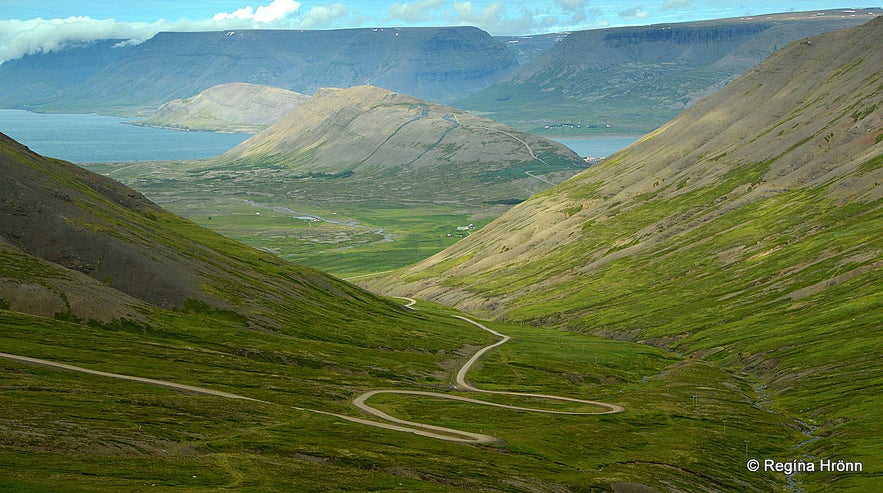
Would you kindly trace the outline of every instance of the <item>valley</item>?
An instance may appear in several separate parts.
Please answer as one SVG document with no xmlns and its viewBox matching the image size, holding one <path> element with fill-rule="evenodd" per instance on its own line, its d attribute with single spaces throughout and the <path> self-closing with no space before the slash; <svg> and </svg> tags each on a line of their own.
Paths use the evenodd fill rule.
<svg viewBox="0 0 883 493">
<path fill-rule="evenodd" d="M 404 488 L 414 491 L 449 491 L 479 488 L 509 491 L 533 487 L 574 489 L 628 482 L 638 473 L 687 490 L 703 486 L 711 476 L 722 489 L 775 481 L 774 475 L 751 475 L 741 467 L 746 439 L 752 454 L 781 450 L 781 443 L 799 438 L 785 418 L 754 408 L 751 380 L 727 375 L 709 365 L 646 346 L 571 333 L 493 323 L 487 326 L 512 336 L 512 341 L 485 354 L 468 377 L 478 388 L 600 399 L 624 406 L 624 413 L 593 416 L 536 414 L 402 393 L 371 395 L 370 406 L 402 419 L 496 437 L 496 442 L 472 447 L 340 418 L 359 416 L 349 402 L 369 388 L 444 391 L 474 350 L 461 343 L 477 346 L 493 343 L 470 324 L 451 319 L 449 309 L 418 303 L 423 331 L 431 320 L 444 321 L 444 335 L 465 338 L 440 346 L 449 353 L 435 364 L 416 353 L 389 354 L 390 349 L 358 350 L 324 342 L 264 336 L 235 329 L 216 318 L 192 319 L 193 315 L 177 314 L 173 330 L 142 332 L 140 328 L 86 326 L 1 312 L 0 337 L 5 351 L 39 357 L 65 353 L 64 363 L 121 374 L 136 375 L 250 397 L 259 401 L 186 393 L 136 382 L 117 381 L 0 358 L 5 392 L 1 455 L 4 484 L 23 489 L 62 487 L 66 490 L 138 489 L 152 485 L 195 492 L 218 488 L 274 489 L 279 483 L 303 490 L 333 484 L 340 488 Z M 497 396 L 492 400 L 510 405 L 557 409 L 550 400 L 531 401 L 515 396 Z M 709 430 L 685 440 L 682 430 L 696 426 Z M 65 337 L 57 328 L 77 330 L 78 338 Z M 309 413 L 292 408 L 312 408 L 332 413 Z M 677 456 L 678 470 L 664 465 Z M 47 478 L 37 471 L 54 471 Z"/>
<path fill-rule="evenodd" d="M 883 20 L 878 9 L 848 9 L 504 38 L 470 27 L 164 32 L 132 45 L 111 40 L 32 54 L 0 64 L 0 106 L 149 116 L 153 125 L 256 133 L 213 157 L 69 163 L 0 133 L 0 491 L 97 492 L 447 491 L 656 493 L 874 491 L 881 480 L 883 241 Z M 634 142 L 590 163 L 559 142 L 539 135 L 560 137 L 623 132 Z"/>
<path fill-rule="evenodd" d="M 357 276 L 404 267 L 443 249 L 470 232 L 456 229 L 471 224 L 479 228 L 512 206 L 536 192 L 562 182 L 589 165 L 559 142 L 533 136 L 462 111 L 371 86 L 361 86 L 343 90 L 324 90 L 263 131 L 220 156 L 208 160 L 141 163 L 88 163 L 88 168 L 139 189 L 157 203 L 214 230 L 284 258 L 345 277 Z"/>
</svg>

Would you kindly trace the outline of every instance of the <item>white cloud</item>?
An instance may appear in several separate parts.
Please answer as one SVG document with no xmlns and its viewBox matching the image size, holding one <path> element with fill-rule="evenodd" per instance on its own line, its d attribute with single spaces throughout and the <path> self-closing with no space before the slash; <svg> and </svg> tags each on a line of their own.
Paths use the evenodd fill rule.
<svg viewBox="0 0 883 493">
<path fill-rule="evenodd" d="M 347 16 L 349 12 L 346 6 L 341 3 L 336 3 L 329 6 L 319 6 L 309 9 L 302 17 L 298 19 L 293 27 L 304 29 L 311 29 L 325 27 L 330 23 L 336 20 Z"/>
<path fill-rule="evenodd" d="M 234 11 L 230 13 L 221 12 L 214 15 L 212 19 L 215 21 L 234 20 L 248 20 L 252 21 L 256 24 L 267 24 L 284 19 L 290 15 L 297 13 L 301 6 L 301 3 L 293 0 L 273 0 L 269 5 L 256 7 L 248 6 Z"/>
<path fill-rule="evenodd" d="M 185 18 L 173 21 L 162 19 L 151 23 L 137 22 L 122 22 L 111 19 L 96 19 L 89 17 L 75 17 L 48 19 L 39 18 L 23 20 L 0 20 L 0 62 L 30 54 L 60 50 L 73 45 L 79 45 L 103 39 L 119 39 L 131 44 L 141 43 L 161 31 L 219 31 L 231 29 L 267 28 L 288 29 L 303 29 L 326 28 L 336 21 L 349 15 L 346 6 L 341 3 L 314 7 L 305 12 L 301 12 L 301 3 L 293 0 L 273 0 L 266 5 L 256 7 L 248 6 L 229 12 L 220 12 L 210 18 L 193 20 Z"/>
<path fill-rule="evenodd" d="M 619 12 L 618 15 L 624 19 L 631 21 L 633 20 L 646 19 L 650 14 L 642 6 L 638 6 Z"/>
<path fill-rule="evenodd" d="M 667 0 L 662 7 L 665 10 L 671 10 L 676 9 L 685 8 L 689 6 L 689 0 Z"/>
<path fill-rule="evenodd" d="M 72 44 L 80 44 L 102 39 L 119 39 L 140 42 L 150 38 L 161 29 L 160 24 L 134 23 L 125 23 L 112 20 L 98 20 L 87 17 L 69 17 L 61 19 L 0 20 L 0 61 L 16 58 L 32 53 L 56 51 Z"/>
<path fill-rule="evenodd" d="M 429 20 L 433 10 L 439 9 L 445 0 L 418 0 L 413 2 L 397 3 L 390 4 L 387 10 L 389 19 L 400 19 L 409 22 L 417 22 Z"/>
</svg>

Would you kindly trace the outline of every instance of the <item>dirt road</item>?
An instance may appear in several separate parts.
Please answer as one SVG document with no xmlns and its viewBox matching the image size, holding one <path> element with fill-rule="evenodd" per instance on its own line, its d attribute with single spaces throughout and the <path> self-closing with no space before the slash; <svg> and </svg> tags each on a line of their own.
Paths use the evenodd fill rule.
<svg viewBox="0 0 883 493">
<path fill-rule="evenodd" d="M 613 404 L 551 395 L 482 390 L 471 385 L 466 378 L 467 373 L 485 353 L 507 342 L 510 338 L 466 317 L 456 316 L 460 319 L 472 324 L 501 338 L 498 342 L 483 348 L 474 354 L 459 370 L 455 379 L 455 388 L 460 391 L 536 398 L 585 404 L 601 407 L 604 411 L 574 412 L 537 409 L 489 402 L 456 395 L 428 391 L 388 389 L 373 390 L 360 395 L 353 400 L 353 404 L 361 410 L 384 421 L 378 421 L 324 411 L 297 407 L 291 407 L 295 410 L 325 415 L 360 424 L 419 435 L 452 442 L 476 444 L 489 444 L 498 440 L 494 437 L 486 434 L 469 432 L 396 418 L 367 404 L 371 397 L 382 394 L 414 395 L 458 401 L 476 405 L 489 406 L 519 411 L 551 414 L 580 415 L 608 414 L 622 412 L 623 407 Z M 196 394 L 273 404 L 269 402 L 239 395 L 195 386 L 135 376 L 99 371 L 58 362 L 5 353 L 0 353 L 0 358 L 100 376 L 137 382 L 164 387 Z M 412 309 L 417 300 L 402 298 L 408 302 L 405 306 Z"/>
</svg>

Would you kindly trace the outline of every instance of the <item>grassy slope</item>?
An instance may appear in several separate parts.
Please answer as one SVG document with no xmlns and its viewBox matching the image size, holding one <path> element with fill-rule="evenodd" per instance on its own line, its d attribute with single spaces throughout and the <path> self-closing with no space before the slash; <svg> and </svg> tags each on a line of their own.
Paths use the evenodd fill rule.
<svg viewBox="0 0 883 493">
<path fill-rule="evenodd" d="M 817 439 L 793 442 L 770 458 L 781 460 L 805 458 L 864 461 L 868 474 L 809 474 L 796 477 L 808 491 L 864 490 L 879 481 L 879 450 L 875 449 L 883 406 L 879 368 L 880 324 L 882 269 L 881 163 L 883 132 L 880 55 L 872 46 L 880 37 L 883 23 L 878 19 L 862 27 L 793 44 L 733 84 L 642 141 L 583 174 L 522 204 L 472 237 L 388 281 L 389 292 L 416 293 L 509 319 L 550 323 L 576 330 L 647 342 L 693 356 L 733 374 L 756 378 L 758 405 L 787 416 Z"/>
<path fill-rule="evenodd" d="M 752 406 L 750 381 L 728 375 L 710 365 L 637 344 L 561 332 L 551 345 L 548 332 L 497 324 L 493 327 L 514 336 L 511 346 L 499 350 L 469 378 L 482 387 L 548 392 L 610 400 L 626 405 L 626 414 L 596 417 L 544 416 L 399 396 L 378 397 L 372 403 L 401 417 L 494 434 L 506 442 L 488 447 L 463 446 L 362 426 L 290 408 L 299 406 L 354 414 L 347 401 L 360 390 L 388 387 L 433 389 L 448 382 L 469 352 L 451 351 L 448 337 L 475 345 L 483 336 L 467 324 L 453 321 L 431 306 L 421 304 L 422 334 L 404 328 L 411 342 L 424 350 L 358 349 L 345 345 L 244 331 L 209 314 L 157 313 L 151 326 L 116 324 L 85 326 L 0 310 L 0 338 L 5 351 L 55 359 L 96 369 L 188 383 L 266 400 L 272 404 L 225 400 L 1 360 L 4 414 L 0 420 L 0 487 L 13 490 L 136 491 L 153 484 L 171 491 L 210 491 L 225 488 L 241 491 L 367 490 L 450 491 L 482 488 L 494 491 L 609 490 L 611 482 L 641 480 L 664 490 L 666 485 L 692 491 L 710 484 L 724 490 L 763 491 L 776 481 L 772 475 L 751 476 L 740 467 L 746 438 L 753 452 L 779 450 L 781 442 L 797 439 L 798 433 L 785 418 Z M 708 432 L 685 440 L 681 430 L 691 426 L 708 427 Z M 506 401 L 524 405 L 524 400 L 507 396 Z"/>
<path fill-rule="evenodd" d="M 22 237 L 15 232 L 38 210 L 53 212 L 86 224 L 87 239 L 69 236 L 69 245 L 84 255 L 107 235 L 124 244 L 148 243 L 151 258 L 167 257 L 203 278 L 208 302 L 189 300 L 177 309 L 163 309 L 147 300 L 121 294 L 112 282 L 101 282 L 3 243 L 0 275 L 4 284 L 39 285 L 71 301 L 76 290 L 114 297 L 134 314 L 101 322 L 92 319 L 74 303 L 47 318 L 10 310 L 10 300 L 0 300 L 0 346 L 5 352 L 67 363 L 92 369 L 201 386 L 267 401 L 233 401 L 0 359 L 0 489 L 14 491 L 138 491 L 156 486 L 166 490 L 189 491 L 391 490 L 426 491 L 477 489 L 520 491 L 601 488 L 653 474 L 658 485 L 670 483 L 689 490 L 705 483 L 712 471 L 699 454 L 725 436 L 739 444 L 746 431 L 738 426 L 679 445 L 677 470 L 665 463 L 678 428 L 660 430 L 659 423 L 708 421 L 721 405 L 769 430 L 782 430 L 751 446 L 774 449 L 777 441 L 795 434 L 780 417 L 752 408 L 748 385 L 713 368 L 657 349 L 570 334 L 551 347 L 546 334 L 518 327 L 495 326 L 517 338 L 469 377 L 482 386 L 612 400 L 629 406 L 629 415 L 605 417 L 540 416 L 398 397 L 378 399 L 378 405 L 407 417 L 495 434 L 504 442 L 490 447 L 463 446 L 354 424 L 292 407 L 356 414 L 349 401 L 363 391 L 377 388 L 447 389 L 457 368 L 480 346 L 490 344 L 491 336 L 451 316 L 449 311 L 426 305 L 414 313 L 314 271 L 283 263 L 160 210 L 130 190 L 65 163 L 42 158 L 4 140 L 2 164 L 8 186 L 27 174 L 30 187 L 20 202 L 4 202 L 3 212 L 19 212 L 16 220 L 3 223 L 4 241 Z M 695 379 L 721 379 L 723 394 L 708 394 L 701 407 L 695 402 Z M 714 476 L 720 485 L 747 485 L 745 474 L 737 470 Z M 734 462 L 739 450 L 720 446 L 722 460 Z M 19 246 L 35 251 L 39 245 L 23 242 Z"/>
</svg>

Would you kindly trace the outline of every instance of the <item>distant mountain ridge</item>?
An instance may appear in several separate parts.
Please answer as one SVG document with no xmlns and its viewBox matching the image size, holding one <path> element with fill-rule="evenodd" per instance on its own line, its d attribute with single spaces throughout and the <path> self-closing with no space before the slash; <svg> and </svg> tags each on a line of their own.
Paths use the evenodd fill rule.
<svg viewBox="0 0 883 493">
<path fill-rule="evenodd" d="M 601 29 L 573 32 L 546 51 L 527 61 L 516 70 L 485 90 L 457 102 L 458 107 L 477 112 L 526 131 L 563 134 L 609 132 L 642 134 L 651 131 L 676 116 L 679 112 L 720 88 L 789 42 L 823 32 L 858 25 L 871 19 L 871 15 L 883 12 L 879 9 L 815 11 L 644 26 Z"/>
<path fill-rule="evenodd" d="M 303 94 L 270 86 L 244 83 L 227 83 L 211 87 L 190 98 L 172 100 L 159 107 L 153 115 L 134 123 L 139 125 L 188 130 L 246 133 L 256 133 L 279 120 L 297 106 L 306 101 L 310 97 Z"/>
<path fill-rule="evenodd" d="M 504 45 L 475 27 L 442 27 L 438 28 L 390 28 L 313 31 L 247 30 L 215 32 L 160 33 L 138 46 L 121 46 L 106 41 L 70 52 L 90 68 L 82 77 L 69 78 L 64 75 L 74 68 L 64 61 L 67 52 L 26 56 L 0 64 L 0 105 L 41 110 L 110 112 L 133 114 L 153 109 L 172 99 L 189 97 L 219 83 L 242 82 L 270 85 L 311 95 L 319 87 L 345 87 L 367 83 L 437 101 L 451 101 L 483 89 L 516 67 L 517 61 Z M 43 80 L 39 88 L 22 92 L 20 85 Z"/>
</svg>

